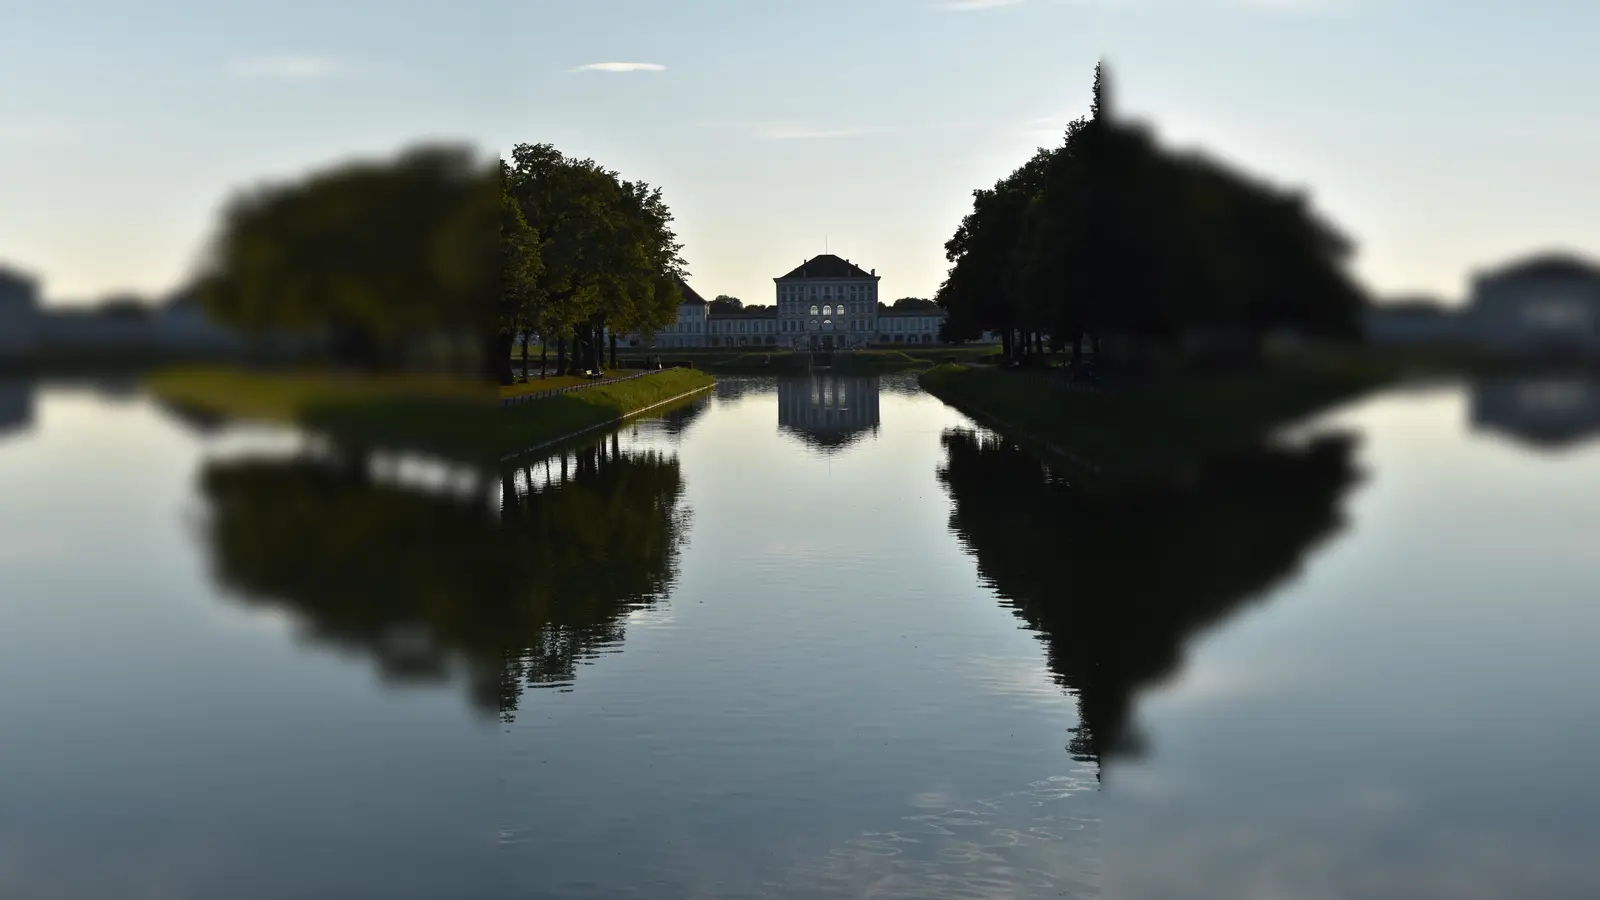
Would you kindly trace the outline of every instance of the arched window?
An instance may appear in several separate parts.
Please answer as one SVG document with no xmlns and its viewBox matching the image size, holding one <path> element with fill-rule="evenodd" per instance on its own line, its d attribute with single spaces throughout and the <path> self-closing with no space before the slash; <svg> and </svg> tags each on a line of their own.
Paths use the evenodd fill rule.
<svg viewBox="0 0 1600 900">
<path fill-rule="evenodd" d="M 831 316 L 833 313 L 832 307 L 829 305 L 825 305 L 822 309 L 822 315 L 827 316 Z"/>
<path fill-rule="evenodd" d="M 824 320 L 822 326 L 824 330 L 831 331 L 833 328 L 833 324 L 831 320 Z"/>
<path fill-rule="evenodd" d="M 813 329 L 817 328 L 819 323 L 817 319 L 814 318 L 810 320 L 810 325 Z"/>
<path fill-rule="evenodd" d="M 810 316 L 816 316 L 820 313 L 817 305 L 813 304 L 810 308 Z"/>
</svg>

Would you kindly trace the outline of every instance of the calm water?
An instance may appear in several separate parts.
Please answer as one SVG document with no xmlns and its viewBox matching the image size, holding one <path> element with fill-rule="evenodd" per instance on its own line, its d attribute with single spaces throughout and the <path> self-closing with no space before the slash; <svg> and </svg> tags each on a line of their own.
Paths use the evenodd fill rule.
<svg viewBox="0 0 1600 900">
<path fill-rule="evenodd" d="M 0 384 L 0 898 L 434 898 L 1600 897 L 1600 655 L 1600 440 L 1600 391 L 1584 383 L 1445 386 L 1397 392 L 1332 413 L 1270 444 L 1199 465 L 1183 479 L 1091 499 L 900 378 L 726 379 L 711 396 L 568 453 L 502 473 L 461 472 L 415 460 L 368 459 L 271 430 L 222 430 L 114 384 Z"/>
</svg>

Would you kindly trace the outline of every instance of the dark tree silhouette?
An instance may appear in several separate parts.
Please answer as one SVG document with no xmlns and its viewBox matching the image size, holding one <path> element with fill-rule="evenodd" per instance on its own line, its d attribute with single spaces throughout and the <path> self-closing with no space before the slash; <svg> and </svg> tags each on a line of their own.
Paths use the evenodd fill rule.
<svg viewBox="0 0 1600 900">
<path fill-rule="evenodd" d="M 1007 360 L 1022 363 L 1043 350 L 1045 335 L 1056 348 L 1072 346 L 1075 367 L 1084 356 L 1084 341 L 1131 366 L 1157 357 L 1185 360 L 1197 344 L 1231 346 L 1244 361 L 1255 357 L 1263 335 L 1277 328 L 1340 339 L 1358 336 L 1363 298 L 1344 268 L 1351 244 L 1314 214 L 1302 195 L 1274 188 L 1201 156 L 1165 151 L 1147 129 L 1117 120 L 1108 70 L 1097 66 L 1090 116 L 1068 123 L 1061 146 L 1043 150 L 991 189 L 974 191 L 973 207 L 945 247 L 951 267 L 936 299 L 950 314 L 943 338 L 953 342 L 969 340 L 986 330 L 1000 333 Z"/>
<path fill-rule="evenodd" d="M 671 227 L 673 218 L 660 190 L 642 182 L 627 181 L 593 161 L 568 158 L 547 143 L 515 146 L 510 160 L 501 162 L 506 195 L 537 240 L 538 265 L 523 266 L 517 247 L 506 248 L 498 333 L 508 356 L 513 335 L 536 333 L 557 344 L 557 371 L 602 368 L 602 336 L 611 332 L 610 361 L 615 366 L 615 335 L 632 331 L 650 332 L 673 321 L 683 294 L 678 286 L 685 274 L 682 247 Z"/>
<path fill-rule="evenodd" d="M 1197 465 L 1187 477 L 1125 486 L 1113 494 L 1092 496 L 1076 490 L 1016 445 L 991 435 L 953 429 L 943 435 L 947 458 L 938 475 L 954 502 L 949 525 L 975 557 L 982 577 L 1046 644 L 1050 669 L 1061 686 L 1077 695 L 1082 723 L 1068 747 L 1077 758 L 1106 766 L 1116 755 L 1138 752 L 1141 742 L 1130 726 L 1135 695 L 1175 673 L 1189 640 L 1294 573 L 1310 550 L 1342 528 L 1340 501 L 1356 480 L 1350 437 L 1326 436 L 1302 448 L 1264 446 L 1223 455 Z"/>
<path fill-rule="evenodd" d="M 685 524 L 678 462 L 659 454 L 622 452 L 614 435 L 600 444 L 503 473 L 500 511 L 485 503 L 481 490 L 466 498 L 409 489 L 374 479 L 361 456 L 325 455 L 209 463 L 201 479 L 208 506 L 207 536 L 217 579 L 247 599 L 289 609 L 304 623 L 313 639 L 368 654 L 389 678 L 438 680 L 465 671 L 476 706 L 511 717 L 526 686 L 571 685 L 583 660 L 622 639 L 621 617 L 629 610 L 664 598 L 672 582 Z"/>
</svg>

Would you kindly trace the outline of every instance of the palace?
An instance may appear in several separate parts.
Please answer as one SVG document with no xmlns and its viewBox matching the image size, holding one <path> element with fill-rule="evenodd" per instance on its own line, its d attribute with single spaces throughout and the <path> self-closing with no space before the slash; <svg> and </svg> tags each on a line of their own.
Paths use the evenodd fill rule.
<svg viewBox="0 0 1600 900">
<path fill-rule="evenodd" d="M 683 296 L 675 322 L 652 336 L 633 334 L 623 336 L 623 343 L 635 347 L 669 348 L 766 346 L 778 349 L 820 350 L 859 349 L 875 345 L 934 344 L 946 313 L 930 304 L 925 308 L 894 308 L 879 300 L 879 276 L 835 255 L 825 254 L 811 259 L 775 280 L 774 304 L 726 312 L 711 312 L 709 303 L 684 282 L 678 282 Z"/>
</svg>

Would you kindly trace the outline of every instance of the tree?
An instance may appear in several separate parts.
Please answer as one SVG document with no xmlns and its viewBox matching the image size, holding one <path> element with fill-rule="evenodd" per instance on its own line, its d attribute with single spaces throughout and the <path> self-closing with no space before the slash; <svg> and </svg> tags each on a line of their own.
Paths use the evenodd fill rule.
<svg viewBox="0 0 1600 900">
<path fill-rule="evenodd" d="M 737 313 L 744 309 L 744 304 L 740 299 L 727 295 L 718 295 L 708 306 L 708 311 L 713 314 L 724 314 Z"/>
<path fill-rule="evenodd" d="M 529 339 L 540 317 L 542 295 L 534 290 L 543 271 L 540 234 L 528 224 L 520 206 L 506 188 L 506 165 L 501 161 L 501 217 L 502 284 L 497 311 L 497 338 L 493 354 L 494 376 L 499 384 L 511 384 L 509 350 L 516 336 L 522 337 L 522 358 L 524 378 L 529 366 Z"/>
<path fill-rule="evenodd" d="M 468 148 L 425 145 L 405 152 L 393 160 L 357 162 L 323 170 L 297 181 L 267 185 L 235 196 L 229 203 L 197 282 L 197 295 L 211 317 L 244 330 L 293 332 L 327 338 L 338 360 L 367 368 L 396 368 L 437 336 L 481 335 L 492 316 L 497 270 L 496 211 L 492 175 Z"/>
<path fill-rule="evenodd" d="M 660 190 L 642 182 L 628 182 L 590 160 L 571 159 L 547 144 L 517 145 L 505 167 L 508 191 L 532 229 L 541 235 L 542 272 L 531 281 L 527 294 L 537 332 L 557 344 L 557 369 L 563 371 L 601 367 L 603 335 L 632 331 L 650 332 L 673 321 L 681 295 L 676 284 L 685 274 L 680 244 L 671 228 L 672 217 Z M 570 341 L 573 351 L 569 368 L 566 351 Z M 614 336 L 610 354 L 615 361 Z"/>
<path fill-rule="evenodd" d="M 1150 130 L 1116 119 L 1109 69 L 1097 65 L 1090 115 L 1069 123 L 1059 147 L 1044 149 L 992 188 L 974 192 L 972 208 L 945 247 L 951 266 L 935 301 L 949 313 L 943 333 L 947 340 L 971 339 L 983 330 L 1000 332 L 1007 360 L 1020 363 L 1042 348 L 1045 334 L 1056 349 L 1072 345 L 1074 369 L 1082 362 L 1087 337 L 1098 359 L 1119 358 L 1123 364 L 1140 365 L 1164 355 L 1180 359 L 1199 338 L 1227 337 L 1232 343 L 1258 347 L 1266 331 L 1284 328 L 1333 337 L 1356 336 L 1364 299 L 1345 270 L 1350 243 L 1313 213 L 1304 195 L 1278 189 L 1199 156 L 1176 154 L 1162 148 Z"/>
</svg>

